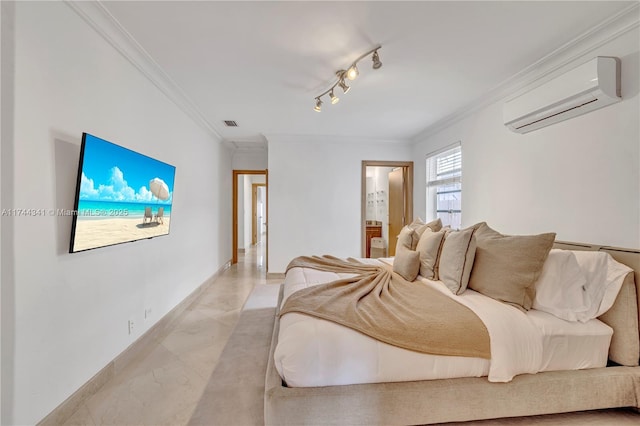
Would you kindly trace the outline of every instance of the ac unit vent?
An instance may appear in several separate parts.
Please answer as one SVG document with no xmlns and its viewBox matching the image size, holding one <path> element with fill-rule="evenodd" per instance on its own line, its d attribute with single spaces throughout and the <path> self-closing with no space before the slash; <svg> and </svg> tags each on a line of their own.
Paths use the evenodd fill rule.
<svg viewBox="0 0 640 426">
<path fill-rule="evenodd" d="M 545 120 L 551 119 L 553 117 L 558 116 L 562 114 L 568 113 L 569 111 L 577 109 L 594 102 L 598 102 L 598 99 L 593 99 L 586 102 L 580 104 L 576 106 L 570 107 L 565 110 L 562 111 L 548 116 L 532 122 L 528 124 L 525 124 L 515 128 L 515 130 L 520 131 L 518 130 L 523 129 L 527 126 L 531 126 L 544 121 Z"/>
<path fill-rule="evenodd" d="M 238 127 L 238 125 L 236 121 L 232 120 L 224 120 L 225 125 L 228 127 Z"/>
</svg>

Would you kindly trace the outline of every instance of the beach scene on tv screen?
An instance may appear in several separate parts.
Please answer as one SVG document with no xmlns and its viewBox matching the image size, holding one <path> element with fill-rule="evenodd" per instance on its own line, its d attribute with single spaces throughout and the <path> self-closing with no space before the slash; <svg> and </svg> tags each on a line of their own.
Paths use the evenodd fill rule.
<svg viewBox="0 0 640 426">
<path fill-rule="evenodd" d="M 82 169 L 80 179 L 75 234 L 72 251 L 79 251 L 169 234 L 171 218 L 175 167 L 87 134 L 85 140 Z"/>
</svg>

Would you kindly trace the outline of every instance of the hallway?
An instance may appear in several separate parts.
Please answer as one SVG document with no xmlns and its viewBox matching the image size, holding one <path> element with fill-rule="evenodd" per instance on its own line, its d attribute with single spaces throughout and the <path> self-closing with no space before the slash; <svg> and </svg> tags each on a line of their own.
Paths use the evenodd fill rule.
<svg viewBox="0 0 640 426">
<path fill-rule="evenodd" d="M 163 425 L 186 425 L 198 403 L 222 351 L 238 320 L 242 307 L 250 293 L 257 284 L 280 284 L 281 279 L 266 279 L 264 248 L 259 245 L 239 254 L 238 262 L 226 271 L 158 337 L 140 355 L 119 371 L 96 392 L 81 404 L 64 425 L 122 425 L 126 424 Z"/>
</svg>

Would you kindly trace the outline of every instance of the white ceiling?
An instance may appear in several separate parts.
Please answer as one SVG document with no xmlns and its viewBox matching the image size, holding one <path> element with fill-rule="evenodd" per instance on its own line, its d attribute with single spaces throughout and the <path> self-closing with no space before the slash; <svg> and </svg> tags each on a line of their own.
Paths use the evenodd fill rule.
<svg viewBox="0 0 640 426">
<path fill-rule="evenodd" d="M 408 140 L 440 120 L 476 101 L 509 78 L 634 2 L 596 1 L 498 1 L 492 2 L 422 1 L 295 2 L 143 1 L 101 3 L 157 63 L 220 135 L 237 146 L 260 146 L 270 134 L 320 135 L 391 140 Z M 380 57 L 384 65 L 380 70 L 372 70 L 369 57 L 360 62 L 360 77 L 351 83 L 352 89 L 346 96 L 338 89 L 341 102 L 332 106 L 326 97 L 321 114 L 313 110 L 314 98 L 333 84 L 335 71 L 344 67 L 377 44 L 381 44 Z M 223 120 L 237 120 L 238 128 L 225 128 Z"/>
</svg>

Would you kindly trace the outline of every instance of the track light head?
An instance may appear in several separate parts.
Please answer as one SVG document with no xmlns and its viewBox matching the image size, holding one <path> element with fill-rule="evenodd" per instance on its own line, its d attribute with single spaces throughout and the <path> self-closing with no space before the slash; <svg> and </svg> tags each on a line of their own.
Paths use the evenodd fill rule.
<svg viewBox="0 0 640 426">
<path fill-rule="evenodd" d="M 351 87 L 346 85 L 344 81 L 344 79 L 340 79 L 339 83 L 338 84 L 342 89 L 345 94 L 349 91 Z"/>
<path fill-rule="evenodd" d="M 346 78 L 352 81 L 356 79 L 359 74 L 356 64 L 353 64 L 346 72 Z"/>
<path fill-rule="evenodd" d="M 321 102 L 320 98 L 316 98 L 316 104 L 314 108 L 314 111 L 319 112 L 321 112 L 322 100 Z"/>
<path fill-rule="evenodd" d="M 338 103 L 339 101 L 339 99 L 336 95 L 335 97 L 334 93 L 332 89 L 329 94 L 331 99 L 331 103 L 334 104 Z"/>
<path fill-rule="evenodd" d="M 372 59 L 373 63 L 373 69 L 378 69 L 382 66 L 382 62 L 380 61 L 379 56 L 377 50 L 373 53 Z"/>
</svg>

